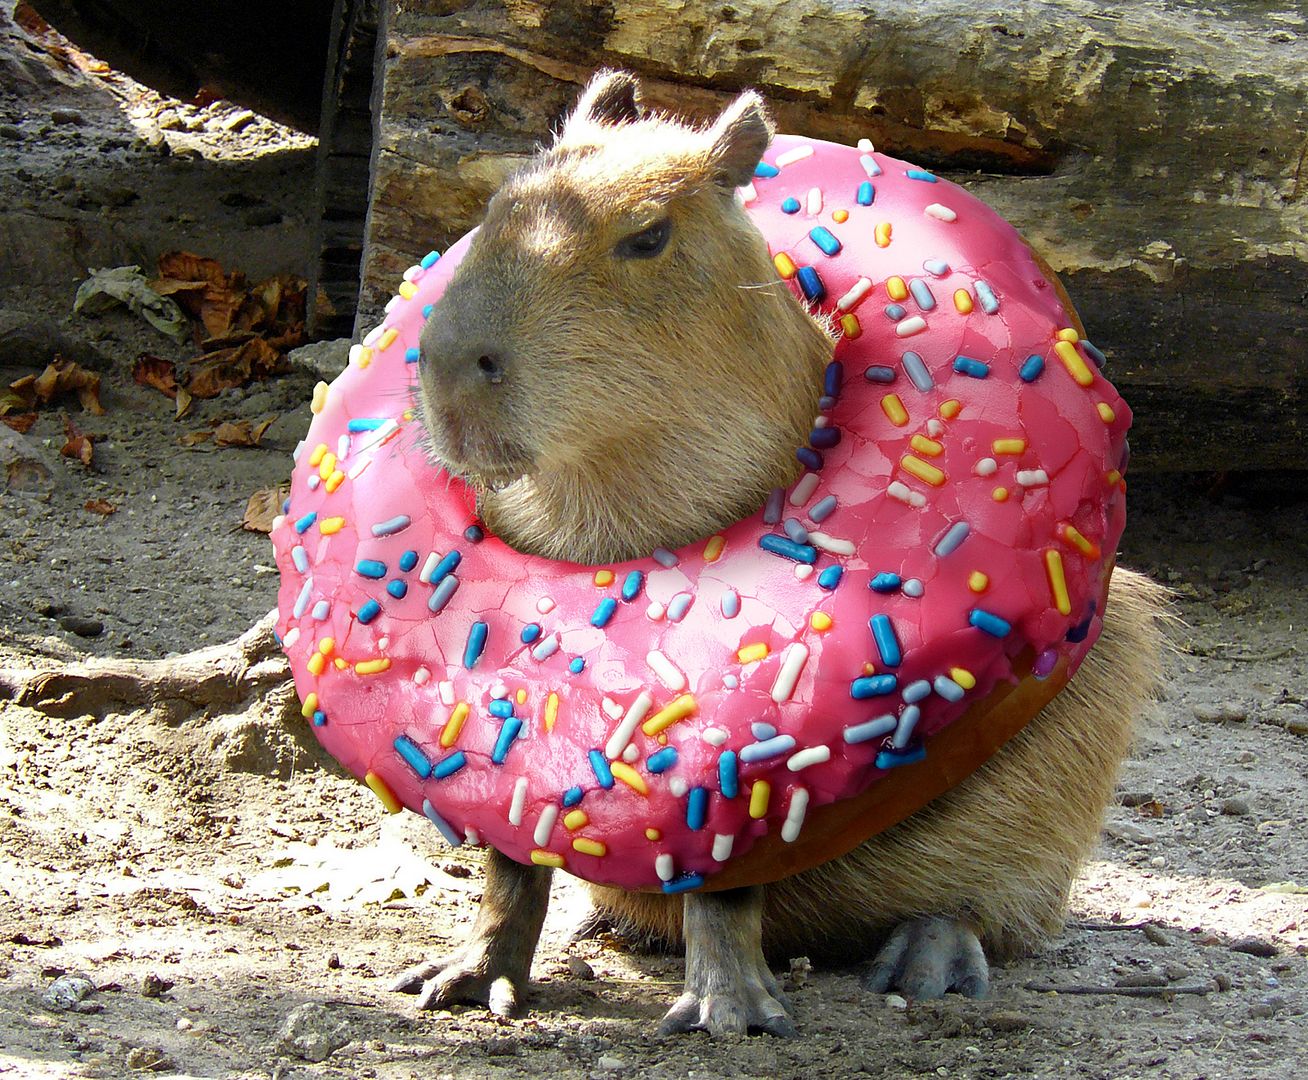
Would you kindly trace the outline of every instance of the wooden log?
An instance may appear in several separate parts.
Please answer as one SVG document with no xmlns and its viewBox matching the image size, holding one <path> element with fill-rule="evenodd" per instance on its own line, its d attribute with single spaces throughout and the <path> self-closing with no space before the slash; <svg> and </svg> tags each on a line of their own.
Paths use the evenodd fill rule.
<svg viewBox="0 0 1308 1080">
<path fill-rule="evenodd" d="M 881 150 L 920 162 L 967 186 L 1012 221 L 1060 272 L 1096 343 L 1109 354 L 1111 374 L 1136 410 L 1135 467 L 1166 469 L 1303 468 L 1308 270 L 1308 126 L 1302 20 L 1265 12 L 1257 18 L 1153 0 L 1051 0 L 1014 10 L 1001 0 L 921 0 L 911 5 L 834 4 L 827 0 L 733 0 L 729 4 L 681 5 L 655 0 L 615 0 L 599 5 L 572 0 L 408 0 L 387 12 L 381 108 L 365 254 L 361 317 L 370 326 L 404 269 L 432 247 L 441 249 L 475 224 L 498 182 L 548 136 L 595 68 L 618 65 L 640 73 L 650 103 L 685 114 L 708 117 L 737 91 L 755 86 L 770 100 L 781 129 L 846 142 L 869 136 Z"/>
</svg>

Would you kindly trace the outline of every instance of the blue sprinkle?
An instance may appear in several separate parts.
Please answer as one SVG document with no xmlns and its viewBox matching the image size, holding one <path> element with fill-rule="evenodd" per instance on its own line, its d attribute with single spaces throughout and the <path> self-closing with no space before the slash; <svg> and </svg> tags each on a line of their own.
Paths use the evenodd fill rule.
<svg viewBox="0 0 1308 1080">
<path fill-rule="evenodd" d="M 320 622 L 326 620 L 330 611 L 330 602 L 326 600 L 320 600 L 315 603 L 311 613 L 313 619 Z"/>
<path fill-rule="evenodd" d="M 599 602 L 590 619 L 590 623 L 593 627 L 602 628 L 608 624 L 617 608 L 617 600 L 611 597 L 605 597 Z"/>
<path fill-rule="evenodd" d="M 826 288 L 816 269 L 810 266 L 805 266 L 798 269 L 796 278 L 805 297 L 810 303 L 819 303 L 826 295 Z"/>
<path fill-rule="evenodd" d="M 410 347 L 406 349 L 404 356 L 406 363 L 413 364 L 419 363 L 420 358 L 420 349 L 415 347 Z"/>
<path fill-rule="evenodd" d="M 931 259 L 924 262 L 923 266 L 925 270 L 935 276 L 944 276 L 950 272 L 950 267 L 948 263 L 942 260 L 936 259 Z"/>
<path fill-rule="evenodd" d="M 718 765 L 719 783 L 721 795 L 726 798 L 735 798 L 739 791 L 739 782 L 737 760 L 737 755 L 732 751 L 725 751 L 719 758 Z"/>
<path fill-rule="evenodd" d="M 518 736 L 523 726 L 523 719 L 516 717 L 509 717 L 501 728 L 491 755 L 492 762 L 498 765 L 503 763 L 513 743 Z"/>
<path fill-rule="evenodd" d="M 765 178 L 771 178 L 777 176 L 780 170 L 775 166 L 761 160 L 755 167 L 754 172 L 754 177 Z"/>
<path fill-rule="evenodd" d="M 859 700 L 891 693 L 897 688 L 897 677 L 891 674 L 881 674 L 854 679 L 851 684 L 850 693 L 852 698 Z"/>
<path fill-rule="evenodd" d="M 824 370 L 823 389 L 824 396 L 837 397 L 841 391 L 844 374 L 844 365 L 839 361 L 831 361 Z"/>
<path fill-rule="evenodd" d="M 921 181 L 933 183 L 937 182 L 937 177 L 933 174 L 925 170 L 911 168 L 906 171 L 906 176 L 911 179 Z"/>
<path fill-rule="evenodd" d="M 569 671 L 573 674 L 579 674 L 585 669 L 585 660 L 580 657 L 574 657 L 569 664 Z"/>
<path fill-rule="evenodd" d="M 398 562 L 399 567 L 401 571 L 406 572 L 412 571 L 416 567 L 419 558 L 417 550 L 406 550 L 401 556 Z"/>
<path fill-rule="evenodd" d="M 838 565 L 833 565 L 825 568 L 820 573 L 818 577 L 818 583 L 819 587 L 825 590 L 830 591 L 834 590 L 839 584 L 843 575 L 843 568 Z"/>
<path fill-rule="evenodd" d="M 751 724 L 751 734 L 755 740 L 764 741 L 772 738 L 777 735 L 777 730 L 774 725 L 766 722 L 756 721 Z"/>
<path fill-rule="evenodd" d="M 969 614 L 968 620 L 969 624 L 995 637 L 1006 637 L 1011 630 L 1011 625 L 1007 621 L 992 613 L 979 609 L 972 609 Z"/>
<path fill-rule="evenodd" d="M 508 719 L 514 715 L 514 706 L 512 700 L 507 698 L 499 698 L 491 701 L 488 706 L 488 711 L 494 716 L 500 719 Z"/>
<path fill-rule="evenodd" d="M 918 598 L 924 595 L 924 585 L 919 579 L 913 578 L 903 581 L 903 591 L 905 595 L 914 598 Z"/>
<path fill-rule="evenodd" d="M 910 705 L 904 709 L 900 716 L 892 742 L 892 748 L 898 750 L 905 749 L 921 716 L 921 709 L 915 705 Z"/>
<path fill-rule="evenodd" d="M 583 789 L 578 786 L 573 786 L 564 793 L 561 800 L 563 807 L 568 808 L 574 806 L 580 803 L 584 795 Z"/>
<path fill-rule="evenodd" d="M 961 685 L 946 676 L 940 675 L 934 681 L 934 690 L 942 697 L 951 702 L 956 702 L 962 699 L 966 693 Z"/>
<path fill-rule="evenodd" d="M 798 520 L 793 518 L 787 518 L 783 524 L 783 528 L 789 538 L 797 544 L 803 545 L 807 543 L 808 539 L 808 532 Z"/>
<path fill-rule="evenodd" d="M 692 830 L 698 830 L 703 828 L 707 817 L 709 791 L 703 787 L 694 787 L 689 793 L 687 805 L 686 819 L 688 828 Z"/>
<path fill-rule="evenodd" d="M 348 433 L 360 433 L 374 430 L 378 428 L 383 424 L 384 420 L 380 418 L 353 418 L 348 421 L 347 426 Z"/>
<path fill-rule="evenodd" d="M 988 314 L 994 314 L 999 308 L 999 302 L 989 284 L 984 281 L 979 280 L 974 283 L 976 294 L 984 312 Z"/>
<path fill-rule="evenodd" d="M 822 469 L 824 463 L 824 459 L 821 453 L 808 447 L 801 447 L 796 450 L 796 457 L 805 468 L 815 472 Z"/>
<path fill-rule="evenodd" d="M 281 513 L 286 514 L 289 510 L 291 501 L 289 495 L 283 502 L 281 506 Z"/>
<path fill-rule="evenodd" d="M 441 611 L 455 592 L 459 584 L 459 579 L 453 575 L 449 575 L 442 580 L 428 600 L 428 608 L 434 613 Z"/>
<path fill-rule="evenodd" d="M 729 619 L 734 617 L 739 613 L 740 607 L 740 601 L 738 593 L 733 589 L 728 588 L 724 593 L 721 599 L 721 609 L 724 616 Z"/>
<path fill-rule="evenodd" d="M 402 580 L 397 578 L 390 581 L 386 587 L 387 592 L 393 597 L 397 599 L 402 599 L 407 593 L 408 585 Z"/>
<path fill-rule="evenodd" d="M 921 309 L 925 311 L 933 310 L 936 303 L 933 295 L 927 283 L 919 278 L 914 278 L 909 283 L 910 291 Z"/>
<path fill-rule="evenodd" d="M 458 750 L 444 758 L 433 767 L 432 776 L 436 779 L 444 779 L 458 771 L 466 765 L 466 755 L 462 750 Z"/>
<path fill-rule="evenodd" d="M 415 743 L 406 736 L 401 735 L 394 740 L 394 748 L 420 778 L 425 779 L 432 773 L 432 763 Z"/>
<path fill-rule="evenodd" d="M 818 226 L 810 230 L 809 236 L 818 247 L 828 256 L 835 256 L 843 249 L 839 240 L 826 227 Z"/>
<path fill-rule="evenodd" d="M 1032 354 L 1026 358 L 1019 370 L 1019 376 L 1024 382 L 1031 383 L 1044 371 L 1045 366 L 1044 358 L 1038 354 Z"/>
<path fill-rule="evenodd" d="M 827 495 L 814 505 L 808 512 L 809 518 L 815 523 L 821 523 L 834 512 L 837 507 L 837 500 L 835 495 Z"/>
<path fill-rule="evenodd" d="M 890 319 L 897 322 L 903 319 L 907 313 L 905 308 L 901 305 L 897 303 L 892 303 L 885 306 L 884 311 L 885 315 Z"/>
<path fill-rule="evenodd" d="M 1092 604 L 1088 615 L 1078 624 L 1066 633 L 1065 640 L 1072 643 L 1078 643 L 1082 641 L 1087 637 L 1094 618 L 1095 608 Z"/>
<path fill-rule="evenodd" d="M 781 488 L 773 488 L 770 492 L 764 506 L 763 515 L 764 524 L 774 525 L 780 522 L 783 509 L 784 493 Z"/>
<path fill-rule="evenodd" d="M 856 200 L 859 205 L 866 206 L 872 205 L 875 197 L 875 189 L 870 181 L 865 181 L 859 184 L 856 196 Z"/>
<path fill-rule="evenodd" d="M 523 628 L 520 634 L 520 640 L 525 644 L 530 644 L 537 640 L 541 633 L 541 628 L 539 624 L 534 623 L 530 623 Z"/>
<path fill-rule="evenodd" d="M 794 214 L 798 212 L 800 208 L 800 203 L 793 197 L 787 197 L 781 204 L 781 211 L 787 214 Z"/>
<path fill-rule="evenodd" d="M 297 544 L 292 550 L 291 554 L 293 563 L 296 570 L 301 573 L 307 573 L 309 568 L 308 556 L 304 548 Z"/>
<path fill-rule="evenodd" d="M 488 625 L 482 621 L 475 621 L 469 631 L 463 659 L 464 668 L 471 669 L 483 653 L 486 644 L 488 633 Z"/>
<path fill-rule="evenodd" d="M 883 736 L 894 730 L 898 722 L 894 715 L 887 714 L 847 728 L 844 732 L 844 742 L 852 744 L 866 742 Z"/>
<path fill-rule="evenodd" d="M 879 753 L 875 762 L 877 768 L 887 770 L 900 766 L 912 764 L 924 759 L 926 755 L 925 747 L 919 746 L 910 750 L 904 751 L 884 750 Z"/>
<path fill-rule="evenodd" d="M 424 256 L 420 262 L 420 266 L 424 269 L 428 269 L 440 259 L 440 254 L 435 251 L 431 251 Z"/>
<path fill-rule="evenodd" d="M 818 398 L 818 412 L 826 412 L 834 408 L 837 402 L 835 398 L 825 395 Z"/>
<path fill-rule="evenodd" d="M 543 661 L 549 658 L 559 649 L 560 643 L 557 637 L 547 637 L 539 641 L 532 650 L 532 657 L 538 661 Z"/>
<path fill-rule="evenodd" d="M 935 546 L 934 553 L 941 557 L 947 556 L 957 549 L 970 533 L 970 526 L 965 521 L 958 521 L 951 525 Z"/>
<path fill-rule="evenodd" d="M 424 814 L 437 829 L 445 840 L 453 846 L 457 847 L 462 845 L 464 839 L 452 827 L 435 809 L 429 800 L 424 799 L 422 808 Z"/>
<path fill-rule="evenodd" d="M 976 359 L 960 355 L 954 359 L 953 367 L 955 371 L 975 378 L 982 379 L 988 376 L 990 369 L 988 364 Z"/>
<path fill-rule="evenodd" d="M 916 389 L 924 393 L 930 391 L 934 386 L 934 381 L 921 356 L 915 352 L 909 351 L 903 354 L 902 360 L 905 371 Z"/>
<path fill-rule="evenodd" d="M 896 379 L 896 374 L 893 368 L 886 366 L 870 366 L 864 371 L 865 379 L 870 382 L 885 384 L 891 383 Z"/>
<path fill-rule="evenodd" d="M 312 719 L 314 725 L 320 727 L 326 725 L 327 721 L 327 715 L 321 710 L 315 710 Z"/>
<path fill-rule="evenodd" d="M 368 599 L 359 609 L 356 616 L 361 624 L 366 625 L 370 623 L 380 614 L 381 608 L 380 604 L 374 599 Z"/>
<path fill-rule="evenodd" d="M 668 569 L 676 567 L 679 563 L 679 557 L 671 551 L 662 547 L 658 547 L 651 553 L 651 557 L 663 567 Z"/>
<path fill-rule="evenodd" d="M 902 662 L 902 653 L 892 624 L 888 616 L 884 614 L 877 614 L 870 619 L 870 626 L 883 664 L 890 667 L 897 667 Z"/>
<path fill-rule="evenodd" d="M 869 588 L 878 593 L 893 593 L 900 589 L 902 581 L 900 575 L 890 572 L 880 572 L 873 577 L 869 583 Z"/>
<path fill-rule="evenodd" d="M 1080 343 L 1081 347 L 1091 358 L 1099 368 L 1103 368 L 1107 362 L 1107 357 L 1102 351 L 1087 340 L 1082 339 Z"/>
<path fill-rule="evenodd" d="M 295 522 L 294 527 L 297 534 L 303 534 L 316 520 L 317 516 L 317 512 L 309 512 Z"/>
<path fill-rule="evenodd" d="M 673 622 L 678 622 L 686 615 L 694 598 L 690 593 L 682 592 L 673 597 L 667 606 L 666 613 L 669 620 Z"/>
<path fill-rule="evenodd" d="M 659 774 L 675 765 L 679 756 L 678 752 L 672 745 L 661 749 L 648 757 L 646 761 L 646 769 L 653 774 Z"/>
<path fill-rule="evenodd" d="M 480 543 L 484 538 L 484 530 L 476 524 L 472 524 L 465 529 L 463 534 L 466 540 L 474 544 Z"/>
<path fill-rule="evenodd" d="M 611 789 L 614 785 L 614 779 L 608 762 L 602 752 L 597 749 L 593 749 L 588 752 L 588 760 L 600 786 L 605 789 Z"/>
<path fill-rule="evenodd" d="M 796 743 L 794 737 L 789 735 L 778 735 L 770 739 L 750 744 L 742 748 L 739 753 L 739 761 L 746 764 L 769 759 L 787 753 L 795 747 Z"/>
<path fill-rule="evenodd" d="M 430 579 L 429 584 L 435 585 L 439 583 L 460 564 L 462 556 L 458 550 L 452 550 L 440 560 L 434 569 Z"/>
<path fill-rule="evenodd" d="M 361 576 L 371 579 L 379 579 L 384 577 L 387 572 L 386 564 L 378 560 L 359 560 L 355 567 L 355 572 Z"/>
<path fill-rule="evenodd" d="M 768 534 L 759 538 L 759 546 L 764 550 L 793 560 L 811 565 L 817 561 L 817 550 L 810 545 L 797 543 L 785 537 Z"/>
<path fill-rule="evenodd" d="M 901 696 L 904 701 L 909 704 L 914 704 L 922 700 L 932 692 L 932 684 L 927 679 L 920 679 L 911 683 L 903 689 Z"/>
<path fill-rule="evenodd" d="M 634 570 L 626 574 L 621 590 L 622 599 L 629 602 L 635 599 L 640 593 L 643 584 L 644 576 L 642 572 Z"/>
<path fill-rule="evenodd" d="M 422 316 L 424 320 L 429 318 L 433 309 L 434 305 L 428 304 L 423 306 L 422 311 Z"/>
<path fill-rule="evenodd" d="M 689 874 L 672 881 L 663 883 L 662 889 L 665 894 L 677 894 L 699 888 L 704 882 L 703 876 L 699 874 Z"/>
</svg>

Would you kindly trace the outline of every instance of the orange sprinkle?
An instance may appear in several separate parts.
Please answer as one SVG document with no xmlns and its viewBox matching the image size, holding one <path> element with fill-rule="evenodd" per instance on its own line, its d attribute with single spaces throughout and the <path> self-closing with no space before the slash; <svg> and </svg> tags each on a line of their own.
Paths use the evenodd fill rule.
<svg viewBox="0 0 1308 1080">
<path fill-rule="evenodd" d="M 908 421 L 909 417 L 907 411 L 898 395 L 892 393 L 884 396 L 881 400 L 881 408 L 889 420 L 896 426 L 904 426 Z"/>
<path fill-rule="evenodd" d="M 921 454 L 932 457 L 939 456 L 943 451 L 943 444 L 918 434 L 913 436 L 910 442 L 911 448 Z"/>
<path fill-rule="evenodd" d="M 953 298 L 956 309 L 961 313 L 966 314 L 971 313 L 974 305 L 970 293 L 965 289 L 958 289 L 953 293 Z"/>
<path fill-rule="evenodd" d="M 564 867 L 564 858 L 560 854 L 544 850 L 538 849 L 531 852 L 530 857 L 533 864 L 558 868 Z"/>
<path fill-rule="evenodd" d="M 722 535 L 715 535 L 709 539 L 705 547 L 704 554 L 704 558 L 706 562 L 715 562 L 720 557 L 726 542 Z"/>
<path fill-rule="evenodd" d="M 1009 492 L 1007 488 L 1000 486 L 992 490 L 992 499 L 996 502 L 1003 502 L 1007 500 L 1009 496 Z"/>
<path fill-rule="evenodd" d="M 882 222 L 877 225 L 874 232 L 874 239 L 877 246 L 884 248 L 889 246 L 891 241 L 892 229 L 891 223 L 887 222 Z"/>
<path fill-rule="evenodd" d="M 368 771 L 365 775 L 364 780 L 367 785 L 377 796 L 388 812 L 393 814 L 398 813 L 402 810 L 403 806 L 383 779 L 376 772 Z"/>
<path fill-rule="evenodd" d="M 844 209 L 838 209 L 832 212 L 832 218 L 836 223 L 841 224 L 845 223 L 849 217 L 849 212 Z"/>
<path fill-rule="evenodd" d="M 973 571 L 969 576 L 968 583 L 969 589 L 975 593 L 980 593 L 985 591 L 989 583 L 989 579 L 987 575 L 980 571 Z"/>
<path fill-rule="evenodd" d="M 1069 523 L 1060 523 L 1056 528 L 1056 533 L 1060 539 L 1076 548 L 1085 556 L 1092 559 L 1098 559 L 1101 553 L 1099 545 L 1088 539 Z"/>
<path fill-rule="evenodd" d="M 593 584 L 598 587 L 606 587 L 612 584 L 614 577 L 613 571 L 605 569 L 596 571 L 593 578 Z"/>
<path fill-rule="evenodd" d="M 1019 455 L 1025 451 L 1027 445 L 1025 439 L 1015 438 L 1003 438 L 992 441 L 992 452 L 997 455 Z"/>
<path fill-rule="evenodd" d="M 946 479 L 946 474 L 935 466 L 911 455 L 906 455 L 900 460 L 901 467 L 914 476 L 933 486 L 942 486 Z"/>
<path fill-rule="evenodd" d="M 939 413 L 942 418 L 947 419 L 954 419 L 961 411 L 962 405 L 957 399 L 951 399 L 942 403 L 939 407 Z"/>
<path fill-rule="evenodd" d="M 447 722 L 442 730 L 439 742 L 442 747 L 449 748 L 455 744 L 470 710 L 468 704 L 460 701 L 453 709 Z"/>
<path fill-rule="evenodd" d="M 601 857 L 607 854 L 607 847 L 603 842 L 585 837 L 580 837 L 573 840 L 573 848 L 583 854 Z"/>
<path fill-rule="evenodd" d="M 1100 417 L 1105 424 L 1112 424 L 1116 418 L 1115 413 L 1111 406 L 1105 402 L 1099 402 L 1096 407 Z"/>
<path fill-rule="evenodd" d="M 887 293 L 891 300 L 899 301 L 907 298 L 908 294 L 908 288 L 902 277 L 896 276 L 892 276 L 886 280 Z"/>
<path fill-rule="evenodd" d="M 773 256 L 773 263 L 779 275 L 784 279 L 790 279 L 794 277 L 797 271 L 796 265 L 790 257 L 784 252 L 780 252 Z"/>
<path fill-rule="evenodd" d="M 319 522 L 319 532 L 325 535 L 332 535 L 340 531 L 346 520 L 342 517 L 331 517 L 323 519 Z"/>
<path fill-rule="evenodd" d="M 847 313 L 841 317 L 840 324 L 845 336 L 853 341 L 861 336 L 861 325 L 857 317 L 852 313 Z"/>
</svg>

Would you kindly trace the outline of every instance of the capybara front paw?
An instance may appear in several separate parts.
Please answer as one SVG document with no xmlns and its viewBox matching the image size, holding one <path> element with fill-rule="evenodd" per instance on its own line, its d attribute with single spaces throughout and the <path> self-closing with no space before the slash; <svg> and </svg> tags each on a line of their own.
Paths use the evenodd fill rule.
<svg viewBox="0 0 1308 1080">
<path fill-rule="evenodd" d="M 872 962 L 861 983 L 865 989 L 881 994 L 896 989 L 913 998 L 937 998 L 952 990 L 971 998 L 985 998 L 989 987 L 988 963 L 975 932 L 963 922 L 955 918 L 928 916 L 902 923 L 895 930 Z"/>
<path fill-rule="evenodd" d="M 778 990 L 771 991 L 758 984 L 702 994 L 687 989 L 664 1016 L 659 1028 L 659 1035 L 676 1034 L 703 1029 L 712 1035 L 758 1031 L 780 1037 L 794 1037 L 797 1033 L 790 1015 L 790 1004 Z"/>
<path fill-rule="evenodd" d="M 391 991 L 418 994 L 418 1009 L 435 1009 L 458 1003 L 483 1005 L 496 1015 L 510 1017 L 518 1013 L 527 985 L 527 971 L 509 970 L 509 965 L 496 961 L 483 943 L 473 941 L 456 954 L 447 958 L 418 965 L 402 973 L 391 986 Z"/>
</svg>

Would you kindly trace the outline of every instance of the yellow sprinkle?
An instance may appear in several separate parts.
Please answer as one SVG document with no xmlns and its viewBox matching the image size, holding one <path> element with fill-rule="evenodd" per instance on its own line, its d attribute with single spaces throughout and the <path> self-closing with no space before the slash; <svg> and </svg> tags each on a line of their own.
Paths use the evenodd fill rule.
<svg viewBox="0 0 1308 1080">
<path fill-rule="evenodd" d="M 469 714 L 470 710 L 469 705 L 464 702 L 457 703 L 443 729 L 439 740 L 442 747 L 448 748 L 454 745 Z"/>
<path fill-rule="evenodd" d="M 939 456 L 943 451 L 943 444 L 919 434 L 913 436 L 910 442 L 911 448 L 921 454 L 932 457 Z"/>
<path fill-rule="evenodd" d="M 1018 455 L 1024 452 L 1026 448 L 1026 440 L 1018 438 L 1003 438 L 992 441 L 992 452 L 997 455 Z"/>
<path fill-rule="evenodd" d="M 725 545 L 725 537 L 719 535 L 715 535 L 709 539 L 705 547 L 704 554 L 704 558 L 706 562 L 715 562 L 720 557 Z"/>
<path fill-rule="evenodd" d="M 557 717 L 559 704 L 559 699 L 556 692 L 551 692 L 548 696 L 543 720 L 544 730 L 549 734 L 554 728 Z"/>
<path fill-rule="evenodd" d="M 327 658 L 319 653 L 314 653 L 307 662 L 307 667 L 310 673 L 316 676 L 321 674 L 327 663 Z"/>
<path fill-rule="evenodd" d="M 883 248 L 888 247 L 891 241 L 892 227 L 891 223 L 887 222 L 882 222 L 877 225 L 874 232 L 874 239 L 877 245 Z"/>
<path fill-rule="evenodd" d="M 892 276 L 886 280 L 887 293 L 891 300 L 899 301 L 907 298 L 908 294 L 908 288 L 902 277 L 896 276 Z"/>
<path fill-rule="evenodd" d="M 1057 336 L 1059 340 L 1075 344 L 1080 340 L 1080 335 L 1075 328 L 1067 327 L 1059 330 Z"/>
<path fill-rule="evenodd" d="M 598 570 L 594 575 L 593 580 L 593 584 L 598 587 L 606 587 L 612 584 L 614 576 L 611 570 Z"/>
<path fill-rule="evenodd" d="M 325 480 L 329 477 L 336 467 L 337 459 L 334 453 L 328 452 L 322 456 L 318 469 L 320 478 Z"/>
<path fill-rule="evenodd" d="M 407 300 L 411 300 L 417 292 L 417 287 L 413 282 L 407 281 L 403 281 L 399 286 L 398 291 L 400 296 Z"/>
<path fill-rule="evenodd" d="M 527 691 L 523 688 L 519 688 L 515 695 L 517 704 L 521 705 L 526 703 L 527 698 Z"/>
<path fill-rule="evenodd" d="M 749 807 L 750 818 L 760 819 L 766 815 L 770 799 L 771 787 L 769 782 L 765 780 L 757 780 L 752 784 Z"/>
<path fill-rule="evenodd" d="M 1061 537 L 1068 541 L 1087 557 L 1096 557 L 1097 553 L 1096 546 L 1070 524 L 1064 524 L 1061 530 Z"/>
<path fill-rule="evenodd" d="M 370 365 L 372 356 L 372 349 L 368 347 L 364 346 L 360 350 L 356 357 L 357 363 L 360 368 L 366 368 Z"/>
<path fill-rule="evenodd" d="M 337 469 L 326 479 L 324 486 L 325 490 L 330 493 L 335 491 L 344 481 L 345 475 L 341 470 Z"/>
<path fill-rule="evenodd" d="M 645 829 L 645 835 L 648 841 L 655 842 L 661 840 L 662 834 L 660 830 L 656 828 L 651 827 Z"/>
<path fill-rule="evenodd" d="M 876 674 L 877 670 L 876 666 L 871 662 L 865 662 L 863 665 L 863 675 L 870 676 Z"/>
<path fill-rule="evenodd" d="M 340 531 L 345 523 L 345 518 L 337 516 L 323 519 L 319 523 L 319 530 L 322 535 L 332 535 Z"/>
<path fill-rule="evenodd" d="M 311 404 L 311 411 L 315 414 L 320 413 L 325 406 L 328 393 L 330 388 L 326 382 L 319 381 L 314 388 Z"/>
<path fill-rule="evenodd" d="M 334 650 L 335 644 L 334 639 L 330 637 L 323 637 L 318 644 L 318 651 L 324 656 L 330 656 Z"/>
<path fill-rule="evenodd" d="M 585 826 L 589 823 L 589 818 L 587 813 L 580 809 L 575 809 L 564 815 L 564 824 L 567 829 L 574 831 Z"/>
<path fill-rule="evenodd" d="M 830 615 L 824 612 L 818 611 L 813 613 L 810 619 L 810 624 L 813 629 L 818 632 L 825 632 L 831 628 L 833 621 Z"/>
<path fill-rule="evenodd" d="M 355 673 L 361 675 L 367 675 L 378 674 L 384 672 L 390 668 L 391 662 L 389 658 L 382 657 L 359 662 L 355 664 Z"/>
<path fill-rule="evenodd" d="M 1060 340 L 1055 345 L 1055 351 L 1069 373 L 1080 386 L 1087 387 L 1093 384 L 1094 378 L 1093 372 L 1089 368 L 1073 344 L 1066 340 Z"/>
<path fill-rule="evenodd" d="M 958 667 L 950 668 L 949 674 L 950 678 L 965 690 L 970 690 L 974 688 L 976 684 L 975 678 L 969 670 Z"/>
<path fill-rule="evenodd" d="M 844 209 L 838 209 L 832 212 L 832 220 L 839 224 L 845 223 L 849 217 L 848 211 Z"/>
<path fill-rule="evenodd" d="M 954 399 L 949 399 L 941 404 L 938 411 L 941 417 L 945 419 L 953 419 L 960 413 L 962 406 L 958 400 Z"/>
<path fill-rule="evenodd" d="M 794 263 L 787 254 L 783 252 L 779 252 L 773 258 L 773 262 L 776 269 L 780 276 L 784 279 L 789 279 L 795 276 L 797 269 Z"/>
<path fill-rule="evenodd" d="M 333 661 L 335 667 L 339 670 L 345 670 L 348 666 L 348 662 L 342 658 L 338 656 Z"/>
<path fill-rule="evenodd" d="M 740 648 L 737 653 L 739 662 L 745 664 L 764 659 L 769 655 L 770 649 L 766 643 L 753 643 Z"/>
<path fill-rule="evenodd" d="M 1045 564 L 1054 603 L 1058 611 L 1065 616 L 1071 614 L 1071 606 L 1060 552 L 1055 549 L 1051 548 L 1045 551 Z"/>
<path fill-rule="evenodd" d="M 908 414 L 899 396 L 892 393 L 881 397 L 881 408 L 889 420 L 896 426 L 904 426 L 909 420 Z"/>
<path fill-rule="evenodd" d="M 412 420 L 415 415 L 414 410 L 410 409 L 406 409 L 401 415 L 403 420 L 407 422 Z"/>
<path fill-rule="evenodd" d="M 531 852 L 530 857 L 533 864 L 561 869 L 564 865 L 564 858 L 560 854 L 544 850 L 537 849 Z"/>
<path fill-rule="evenodd" d="M 366 784 L 377 796 L 383 804 L 388 812 L 393 814 L 398 813 L 402 810 L 403 806 L 383 779 L 376 772 L 368 771 L 364 778 Z"/>
<path fill-rule="evenodd" d="M 634 768 L 622 761 L 612 761 L 610 765 L 610 769 L 615 779 L 619 780 L 641 795 L 648 795 L 648 787 L 644 779 Z"/>
<path fill-rule="evenodd" d="M 947 480 L 944 472 L 935 466 L 911 455 L 906 455 L 900 460 L 901 467 L 914 476 L 933 486 L 941 486 Z"/>
<path fill-rule="evenodd" d="M 1114 486 L 1118 484 L 1121 479 L 1121 473 L 1115 469 L 1108 472 L 1105 476 L 1106 482 L 1109 486 Z"/>
<path fill-rule="evenodd" d="M 376 348 L 378 352 L 383 351 L 389 347 L 395 341 L 398 336 L 398 331 L 394 328 L 388 328 L 381 336 L 377 343 Z"/>
<path fill-rule="evenodd" d="M 1105 424 L 1112 424 L 1116 418 L 1115 413 L 1111 406 L 1105 402 L 1099 402 L 1096 407 L 1101 418 Z"/>
<path fill-rule="evenodd" d="M 840 321 L 841 327 L 845 337 L 854 340 L 861 336 L 861 325 L 856 315 L 852 313 L 847 313 L 841 317 Z"/>
<path fill-rule="evenodd" d="M 996 502 L 1003 502 L 1007 500 L 1009 496 L 1009 492 L 1007 488 L 1000 486 L 992 490 L 992 499 Z"/>
<path fill-rule="evenodd" d="M 985 573 L 978 571 L 973 571 L 969 576 L 968 583 L 969 589 L 976 593 L 981 593 L 988 587 L 989 579 Z"/>
<path fill-rule="evenodd" d="M 642 724 L 642 730 L 648 736 L 654 736 L 673 724 L 693 714 L 697 708 L 696 700 L 692 694 L 683 694 L 662 709 Z"/>
<path fill-rule="evenodd" d="M 316 692 L 312 692 L 305 697 L 302 705 L 301 714 L 306 719 L 310 718 L 314 712 L 318 710 L 318 696 Z"/>
<path fill-rule="evenodd" d="M 588 838 L 580 837 L 573 840 L 573 848 L 580 853 L 594 856 L 601 857 L 607 854 L 607 847 L 603 842 Z"/>
<path fill-rule="evenodd" d="M 330 448 L 324 442 L 315 447 L 310 456 L 308 463 L 310 467 L 317 467 L 328 452 Z"/>
<path fill-rule="evenodd" d="M 970 293 L 965 289 L 959 289 L 954 292 L 953 298 L 956 309 L 961 313 L 966 314 L 971 313 L 974 305 Z"/>
</svg>

